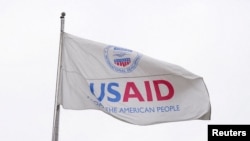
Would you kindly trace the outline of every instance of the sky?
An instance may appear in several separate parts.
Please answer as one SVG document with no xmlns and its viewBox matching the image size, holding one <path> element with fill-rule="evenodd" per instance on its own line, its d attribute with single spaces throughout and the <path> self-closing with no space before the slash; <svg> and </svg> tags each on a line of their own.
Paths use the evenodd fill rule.
<svg viewBox="0 0 250 141">
<path fill-rule="evenodd" d="M 0 120 L 0 141 L 47 141 L 52 139 L 52 133 L 55 93 L 60 31 L 60 18 L 61 12 L 66 12 L 65 23 L 65 32 L 84 38 L 100 42 L 124 47 L 137 51 L 154 58 L 181 66 L 197 75 L 202 76 L 208 88 L 212 110 L 211 120 L 206 121 L 198 120 L 165 123 L 148 126 L 142 126 L 134 125 L 120 121 L 100 111 L 94 110 L 84 110 L 80 111 L 61 109 L 59 131 L 59 141 L 118 141 L 139 140 L 150 141 L 154 140 L 161 141 L 207 141 L 207 126 L 211 124 L 250 124 L 250 89 L 249 85 L 250 79 L 250 15 L 250 1 L 246 0 L 52 0 L 0 0 Z"/>
</svg>

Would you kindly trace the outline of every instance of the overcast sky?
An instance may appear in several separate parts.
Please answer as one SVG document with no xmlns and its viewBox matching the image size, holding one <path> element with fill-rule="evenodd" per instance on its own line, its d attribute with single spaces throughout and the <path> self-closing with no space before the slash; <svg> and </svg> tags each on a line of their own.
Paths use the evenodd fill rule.
<svg viewBox="0 0 250 141">
<path fill-rule="evenodd" d="M 59 141 L 129 141 L 138 140 L 150 141 L 154 140 L 161 141 L 207 141 L 207 124 L 250 124 L 250 41 L 250 1 L 246 0 L 52 0 L 0 0 L 0 114 L 0 141 L 51 141 L 52 132 L 53 116 L 59 43 L 60 19 L 61 12 L 66 12 L 65 23 L 65 32 L 84 38 L 104 43 L 128 48 L 158 59 L 181 66 L 194 73 L 203 77 L 210 95 L 212 110 L 212 119 L 208 121 L 193 120 L 189 121 L 165 123 L 151 126 L 142 126 L 132 125 L 118 120 L 100 111 L 94 110 L 77 111 L 61 109 Z"/>
</svg>

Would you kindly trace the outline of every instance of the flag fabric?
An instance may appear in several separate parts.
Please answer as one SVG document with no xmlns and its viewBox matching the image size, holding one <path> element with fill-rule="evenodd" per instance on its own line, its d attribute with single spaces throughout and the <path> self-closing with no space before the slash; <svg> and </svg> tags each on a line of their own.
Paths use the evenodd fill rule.
<svg viewBox="0 0 250 141">
<path fill-rule="evenodd" d="M 91 109 L 100 110 L 122 121 L 138 125 L 149 125 L 168 122 L 194 120 L 210 120 L 211 116 L 211 105 L 208 91 L 202 77 L 194 74 L 179 66 L 152 58 L 133 50 L 84 39 L 67 33 L 63 33 L 63 39 L 61 59 L 58 104 L 62 105 L 64 109 L 80 110 Z"/>
</svg>

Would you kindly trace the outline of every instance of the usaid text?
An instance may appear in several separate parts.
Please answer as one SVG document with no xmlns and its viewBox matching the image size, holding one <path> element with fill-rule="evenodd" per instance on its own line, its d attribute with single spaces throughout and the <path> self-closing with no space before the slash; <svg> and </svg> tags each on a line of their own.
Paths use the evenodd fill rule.
<svg viewBox="0 0 250 141">
<path fill-rule="evenodd" d="M 98 85 L 94 83 L 90 83 L 90 89 L 91 93 L 97 97 L 100 102 L 101 100 L 105 99 L 110 102 L 121 102 L 119 101 L 128 102 L 132 99 L 136 99 L 141 102 L 148 101 L 162 101 L 171 99 L 174 95 L 174 88 L 172 84 L 169 81 L 165 80 L 153 80 L 152 82 L 148 81 L 144 81 L 142 82 L 144 83 L 140 84 L 133 82 L 126 82 L 125 87 L 125 88 L 121 90 L 120 87 L 119 89 L 120 85 L 118 82 L 102 83 Z M 97 94 L 95 91 L 95 89 L 99 89 L 101 91 Z M 142 87 L 146 93 L 146 94 L 143 95 L 141 91 L 142 91 Z M 155 94 L 155 99 L 153 98 L 153 94 Z M 161 89 L 165 89 L 164 93 Z"/>
</svg>

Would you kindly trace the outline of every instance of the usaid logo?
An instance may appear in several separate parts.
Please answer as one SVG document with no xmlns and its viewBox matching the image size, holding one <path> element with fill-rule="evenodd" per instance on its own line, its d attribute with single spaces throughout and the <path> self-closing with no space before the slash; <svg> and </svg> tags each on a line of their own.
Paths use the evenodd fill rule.
<svg viewBox="0 0 250 141">
<path fill-rule="evenodd" d="M 114 82 L 104 83 L 106 82 L 96 83 L 92 82 L 89 87 L 91 92 L 100 102 L 104 99 L 105 99 L 110 102 L 118 102 L 122 101 L 123 102 L 127 102 L 131 99 L 136 99 L 141 102 L 157 101 L 161 101 L 170 100 L 174 95 L 174 88 L 172 84 L 169 81 L 165 80 L 156 80 L 150 81 L 152 82 L 145 80 L 147 81 L 139 81 L 135 82 L 131 81 L 124 83 Z M 125 84 L 124 88 L 123 89 L 123 85 Z M 100 91 L 96 93 L 95 91 Z"/>
<path fill-rule="evenodd" d="M 114 46 L 107 46 L 104 50 L 104 56 L 107 63 L 110 68 L 115 71 L 121 73 L 128 73 L 133 71 L 137 66 L 140 59 L 142 55 L 137 52 L 127 49 Z"/>
</svg>

